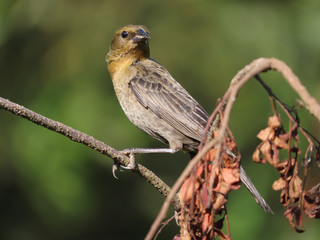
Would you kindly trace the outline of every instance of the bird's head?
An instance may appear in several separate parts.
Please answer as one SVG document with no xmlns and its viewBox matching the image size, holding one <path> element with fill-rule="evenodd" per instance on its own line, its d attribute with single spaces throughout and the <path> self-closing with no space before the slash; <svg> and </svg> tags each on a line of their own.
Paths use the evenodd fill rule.
<svg viewBox="0 0 320 240">
<path fill-rule="evenodd" d="M 111 62 L 121 58 L 130 58 L 138 60 L 149 58 L 150 56 L 148 41 L 150 38 L 148 29 L 142 25 L 128 25 L 116 31 L 113 37 L 109 50 L 109 52 L 106 59 L 108 64 Z"/>
</svg>

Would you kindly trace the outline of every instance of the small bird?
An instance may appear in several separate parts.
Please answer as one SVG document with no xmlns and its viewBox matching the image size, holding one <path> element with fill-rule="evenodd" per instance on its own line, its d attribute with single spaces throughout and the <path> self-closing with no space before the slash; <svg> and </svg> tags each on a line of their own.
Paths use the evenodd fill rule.
<svg viewBox="0 0 320 240">
<path fill-rule="evenodd" d="M 164 67 L 150 56 L 149 45 L 148 41 L 150 38 L 148 29 L 142 25 L 128 25 L 115 32 L 106 59 L 116 95 L 123 110 L 126 115 L 133 124 L 148 134 L 164 143 L 169 144 L 169 149 L 162 149 L 146 151 L 139 149 L 132 149 L 132 153 L 157 152 L 167 152 L 174 153 L 181 150 L 185 150 L 192 154 L 197 153 L 199 145 L 205 133 L 205 129 L 209 116 L 202 106 L 176 81 Z M 273 212 L 256 189 L 241 166 L 240 172 L 241 178 L 260 206 L 266 211 Z"/>
</svg>

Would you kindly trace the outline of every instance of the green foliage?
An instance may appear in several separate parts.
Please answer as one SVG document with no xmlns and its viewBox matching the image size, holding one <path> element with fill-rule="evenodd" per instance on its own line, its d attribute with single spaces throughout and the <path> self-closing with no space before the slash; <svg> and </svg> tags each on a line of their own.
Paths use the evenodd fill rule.
<svg viewBox="0 0 320 240">
<path fill-rule="evenodd" d="M 126 118 L 118 104 L 104 60 L 114 31 L 127 24 L 145 24 L 151 32 L 151 55 L 167 68 L 176 79 L 210 112 L 215 108 L 216 99 L 224 94 L 232 78 L 242 67 L 258 57 L 276 57 L 286 62 L 300 78 L 312 95 L 319 99 L 320 25 L 318 1 L 314 0 L 303 1 L 151 1 L 141 0 L 97 1 L 1 0 L 0 5 L 0 96 L 16 102 L 50 118 L 57 120 L 95 137 L 118 149 L 133 147 L 159 147 L 163 146 L 134 127 Z M 142 239 L 160 208 L 163 199 L 157 192 L 135 175 L 128 172 L 118 173 L 120 180 L 113 179 L 111 172 L 112 161 L 89 149 L 4 111 L 0 111 L 0 199 L 1 203 L 0 238 L 5 240 L 66 239 Z M 271 190 L 272 181 L 276 179 L 273 172 L 257 166 L 250 162 L 250 157 L 258 141 L 255 136 L 266 124 L 267 118 L 271 113 L 267 95 L 257 83 L 253 81 L 242 89 L 232 114 L 231 128 L 246 160 L 247 171 L 276 212 L 275 216 L 265 215 L 246 191 L 241 190 L 231 194 L 229 212 L 233 239 L 315 239 L 320 233 L 314 220 L 305 223 L 306 234 L 298 235 L 293 231 L 282 215 L 283 211 L 278 201 L 279 195 Z M 138 156 L 138 160 L 152 169 L 171 185 L 188 161 L 188 154 Z M 293 104 L 296 96 L 278 73 L 268 73 L 261 76 L 280 98 L 289 104 Z M 303 125 L 319 137 L 319 124 L 312 122 L 307 112 L 302 112 Z M 160 234 L 159 239 L 170 239 L 179 231 L 174 222 Z"/>
</svg>

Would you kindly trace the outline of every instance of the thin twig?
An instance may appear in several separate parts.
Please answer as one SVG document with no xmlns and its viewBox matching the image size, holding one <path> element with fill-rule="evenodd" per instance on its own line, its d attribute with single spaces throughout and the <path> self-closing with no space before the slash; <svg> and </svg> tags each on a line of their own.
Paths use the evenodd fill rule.
<svg viewBox="0 0 320 240">
<path fill-rule="evenodd" d="M 159 234 L 160 234 L 164 227 L 165 227 L 176 217 L 174 214 L 173 216 L 169 218 L 169 219 L 162 223 L 162 225 L 159 229 L 157 233 L 154 238 L 156 240 Z"/>
<path fill-rule="evenodd" d="M 298 119 L 297 121 L 297 116 L 295 117 L 293 117 L 290 109 L 288 109 L 287 105 L 282 102 L 273 92 L 270 87 L 266 84 L 264 82 L 260 77 L 261 76 L 257 75 L 255 77 L 265 89 L 270 97 L 272 97 L 273 100 L 279 104 L 288 117 L 291 124 L 291 121 L 296 123 L 298 126 L 298 128 L 300 131 L 311 145 L 315 145 L 314 144 L 308 135 L 308 131 L 307 133 L 299 124 Z M 289 156 L 290 158 L 290 153 Z M 290 147 L 290 144 L 289 145 Z"/>
</svg>

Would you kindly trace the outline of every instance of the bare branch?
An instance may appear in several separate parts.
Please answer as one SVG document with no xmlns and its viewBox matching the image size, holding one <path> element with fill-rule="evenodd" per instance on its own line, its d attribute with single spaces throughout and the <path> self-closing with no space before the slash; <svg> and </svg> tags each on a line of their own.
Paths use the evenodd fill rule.
<svg viewBox="0 0 320 240">
<path fill-rule="evenodd" d="M 301 83 L 299 79 L 285 63 L 277 59 L 273 58 L 268 59 L 264 58 L 260 58 L 254 61 L 250 64 L 251 66 L 254 62 L 255 64 L 255 68 L 254 70 L 255 74 L 265 71 L 270 69 L 275 70 L 282 74 L 284 78 L 298 95 L 300 96 L 305 105 L 305 106 L 310 112 L 312 114 L 320 121 L 320 106 L 316 99 L 311 96 L 307 90 Z"/>
<path fill-rule="evenodd" d="M 84 133 L 74 129 L 61 123 L 45 117 L 26 108 L 1 97 L 0 98 L 0 108 L 9 111 L 14 114 L 18 116 L 22 117 L 36 124 L 61 134 L 69 138 L 73 141 L 83 144 L 103 154 L 108 156 L 118 163 L 125 166 L 129 165 L 129 157 L 128 157 L 115 149 L 100 141 Z M 131 170 L 138 174 L 145 179 L 165 197 L 169 194 L 170 188 L 158 177 L 151 171 L 145 167 L 140 164 L 138 164 L 136 169 Z M 172 204 L 176 210 L 180 209 L 181 205 L 179 198 L 177 196 L 172 199 Z"/>
</svg>

